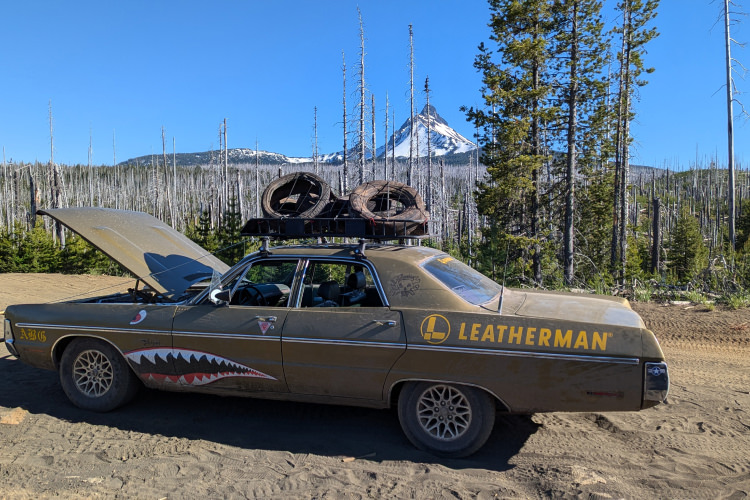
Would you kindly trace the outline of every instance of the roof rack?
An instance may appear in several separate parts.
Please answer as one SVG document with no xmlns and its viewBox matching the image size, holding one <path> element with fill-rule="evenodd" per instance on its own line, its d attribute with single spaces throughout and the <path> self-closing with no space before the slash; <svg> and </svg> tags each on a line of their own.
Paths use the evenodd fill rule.
<svg viewBox="0 0 750 500">
<path fill-rule="evenodd" d="M 272 237 L 276 239 L 295 239 L 340 237 L 379 240 L 422 239 L 428 237 L 428 220 L 365 219 L 361 218 L 257 218 L 249 219 L 240 232 L 244 236 Z"/>
</svg>

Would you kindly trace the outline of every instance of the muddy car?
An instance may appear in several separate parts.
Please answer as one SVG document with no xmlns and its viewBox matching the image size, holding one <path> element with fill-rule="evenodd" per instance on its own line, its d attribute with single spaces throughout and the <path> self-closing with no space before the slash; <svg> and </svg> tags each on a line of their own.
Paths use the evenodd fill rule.
<svg viewBox="0 0 750 500">
<path fill-rule="evenodd" d="M 130 401 L 141 385 L 158 389 L 396 409 L 403 431 L 415 446 L 441 456 L 462 457 L 477 451 L 490 436 L 497 412 L 526 413 L 560 411 L 635 411 L 662 403 L 668 392 L 667 366 L 657 340 L 625 300 L 601 296 L 555 293 L 505 288 L 443 252 L 422 246 L 363 243 L 263 247 L 230 268 L 175 230 L 147 214 L 96 208 L 69 208 L 43 212 L 83 236 L 138 277 L 129 292 L 60 303 L 10 306 L 5 312 L 4 340 L 10 352 L 29 365 L 58 372 L 63 391 L 75 406 L 94 411 L 110 411 Z"/>
</svg>

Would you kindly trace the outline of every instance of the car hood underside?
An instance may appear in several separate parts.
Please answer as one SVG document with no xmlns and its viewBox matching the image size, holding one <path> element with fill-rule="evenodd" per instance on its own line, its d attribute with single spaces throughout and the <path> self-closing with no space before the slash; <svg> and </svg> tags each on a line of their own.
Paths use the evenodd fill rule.
<svg viewBox="0 0 750 500">
<path fill-rule="evenodd" d="M 81 208 L 39 209 L 38 214 L 49 216 L 73 231 L 113 259 L 157 292 L 172 300 L 183 294 L 191 285 L 216 273 L 222 274 L 230 268 L 213 255 L 173 228 L 151 215 L 141 212 L 93 207 Z"/>
</svg>

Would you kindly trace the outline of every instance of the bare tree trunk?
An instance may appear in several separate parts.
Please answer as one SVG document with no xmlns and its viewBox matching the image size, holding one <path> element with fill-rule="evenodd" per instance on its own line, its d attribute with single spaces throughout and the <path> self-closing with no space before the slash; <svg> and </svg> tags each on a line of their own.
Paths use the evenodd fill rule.
<svg viewBox="0 0 750 500">
<path fill-rule="evenodd" d="M 659 272 L 660 266 L 660 252 L 661 230 L 660 215 L 661 209 L 659 197 L 654 196 L 652 201 L 653 205 L 652 238 L 652 247 L 650 271 L 651 273 L 655 273 Z"/>
<path fill-rule="evenodd" d="M 229 180 L 228 157 L 227 132 L 227 120 L 228 119 L 224 118 L 223 123 L 223 143 L 224 147 L 223 156 L 224 167 L 225 183 L 225 198 L 224 203 L 226 208 L 228 207 L 229 193 L 229 186 L 228 188 Z"/>
<path fill-rule="evenodd" d="M 376 149 L 376 115 L 375 100 L 375 96 L 373 93 L 371 96 L 371 118 L 372 140 L 372 147 L 371 151 L 372 161 L 372 165 L 371 180 L 375 180 L 377 178 L 376 167 L 377 158 Z"/>
<path fill-rule="evenodd" d="M 563 236 L 563 262 L 564 280 L 567 286 L 572 286 L 574 281 L 574 221 L 575 199 L 575 179 L 577 167 L 576 135 L 577 131 L 578 96 L 578 19 L 577 4 L 573 1 L 571 18 L 570 69 L 570 84 L 568 102 L 567 147 L 565 209 L 565 218 Z"/>
<path fill-rule="evenodd" d="M 410 140 L 409 157 L 407 175 L 407 184 L 411 186 L 414 180 L 414 116 L 414 109 L 415 105 L 414 100 L 414 65 L 413 42 L 413 25 L 409 23 L 410 66 Z"/>
<path fill-rule="evenodd" d="M 92 155 L 92 132 L 90 128 L 90 136 L 88 152 L 88 160 L 89 192 L 89 206 L 94 206 L 94 199 L 93 178 Z"/>
<path fill-rule="evenodd" d="M 621 158 L 621 169 L 620 190 L 621 194 L 620 231 L 619 239 L 620 249 L 620 262 L 621 284 L 625 285 L 625 274 L 627 262 L 627 232 L 628 196 L 627 185 L 629 174 L 629 150 L 630 96 L 630 49 L 631 45 L 628 41 L 630 36 L 631 18 L 632 12 L 627 1 L 625 2 L 623 38 L 628 43 L 624 43 L 623 64 L 624 69 L 623 73 L 624 79 L 622 86 L 623 91 L 621 105 L 622 134 L 620 140 L 622 149 Z"/>
<path fill-rule="evenodd" d="M 389 141 L 388 136 L 389 118 L 388 114 L 389 110 L 389 100 L 387 92 L 386 95 L 385 119 L 384 142 L 385 140 L 384 152 L 384 175 L 383 180 L 389 180 L 388 171 L 388 147 Z"/>
<path fill-rule="evenodd" d="M 313 157 L 314 167 L 316 175 L 320 173 L 319 170 L 318 144 L 317 121 L 317 105 L 314 108 L 314 134 L 313 153 Z M 256 159 L 257 161 L 257 154 Z"/>
<path fill-rule="evenodd" d="M 427 120 L 427 187 L 425 191 L 427 199 L 427 211 L 432 210 L 433 198 L 432 193 L 433 185 L 432 172 L 431 129 L 431 122 L 429 102 L 429 77 L 427 77 L 425 81 L 425 85 L 426 107 L 428 115 Z"/>
<path fill-rule="evenodd" d="M 727 99 L 727 129 L 728 151 L 728 196 L 727 200 L 729 211 L 729 238 L 732 251 L 734 251 L 736 242 L 735 229 L 736 212 L 735 201 L 735 184 L 734 151 L 733 116 L 733 97 L 734 91 L 732 73 L 731 44 L 730 29 L 729 6 L 729 0 L 724 0 L 725 41 L 726 49 L 726 77 Z"/>
<path fill-rule="evenodd" d="M 259 157 L 258 142 L 256 138 L 256 153 L 255 158 L 256 162 L 255 175 L 255 217 L 261 217 L 260 198 L 260 191 L 259 168 Z"/>
<path fill-rule="evenodd" d="M 359 162 L 359 180 L 360 184 L 365 183 L 365 178 L 364 173 L 365 169 L 366 147 L 366 139 L 365 122 L 366 108 L 365 99 L 366 95 L 364 73 L 364 56 L 365 52 L 364 43 L 364 33 L 361 12 L 358 7 L 359 20 L 360 42 L 360 69 L 359 80 L 360 102 L 359 136 L 358 140 Z"/>
<path fill-rule="evenodd" d="M 29 168 L 29 183 L 30 205 L 30 213 L 28 214 L 27 221 L 28 226 L 27 229 L 30 230 L 34 228 L 36 224 L 37 200 L 37 193 L 31 168 Z"/>
<path fill-rule="evenodd" d="M 49 104 L 50 143 L 50 177 L 51 183 L 50 187 L 51 203 L 51 208 L 60 208 L 61 188 L 61 177 L 59 169 L 54 160 L 54 145 L 52 108 L 50 99 Z M 65 248 L 65 241 L 64 228 L 59 222 L 55 221 L 54 225 L 55 229 L 54 234 L 60 244 L 61 248 Z"/>
<path fill-rule="evenodd" d="M 349 187 L 348 177 L 349 177 L 348 167 L 347 144 L 347 116 L 346 93 L 346 66 L 344 53 L 342 50 L 343 87 L 343 165 L 342 194 L 348 193 Z"/>
</svg>

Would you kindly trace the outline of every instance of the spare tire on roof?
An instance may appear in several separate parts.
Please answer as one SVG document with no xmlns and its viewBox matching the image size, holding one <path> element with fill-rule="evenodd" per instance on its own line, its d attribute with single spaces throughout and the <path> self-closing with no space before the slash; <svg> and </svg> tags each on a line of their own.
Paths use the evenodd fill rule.
<svg viewBox="0 0 750 500">
<path fill-rule="evenodd" d="M 323 179 L 313 173 L 305 172 L 298 172 L 283 176 L 271 182 L 265 189 L 261 198 L 261 208 L 266 217 L 278 218 L 289 217 L 312 218 L 317 216 L 326 206 L 331 195 L 331 188 Z"/>
<path fill-rule="evenodd" d="M 423 199 L 415 189 L 405 184 L 395 181 L 375 180 L 357 186 L 349 197 L 350 211 L 381 226 L 387 230 L 399 232 L 400 227 L 406 233 L 415 234 L 416 230 L 423 234 L 424 224 L 429 217 Z M 404 224 L 408 221 L 414 224 Z"/>
<path fill-rule="evenodd" d="M 423 221 L 429 217 L 423 199 L 415 189 L 405 184 L 395 181 L 375 180 L 357 186 L 349 197 L 350 208 L 354 212 L 367 219 L 382 220 L 386 219 L 393 220 L 408 220 Z"/>
</svg>

